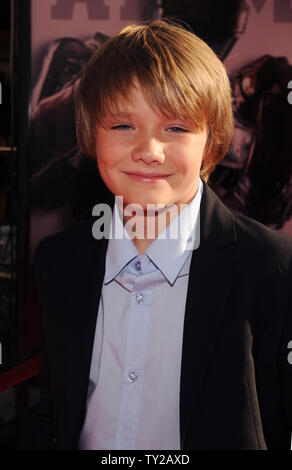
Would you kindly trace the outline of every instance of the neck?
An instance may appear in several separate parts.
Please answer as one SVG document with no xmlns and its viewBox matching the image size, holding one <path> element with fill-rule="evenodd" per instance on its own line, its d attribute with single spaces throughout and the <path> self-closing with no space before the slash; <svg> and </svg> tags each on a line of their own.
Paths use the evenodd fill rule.
<svg viewBox="0 0 292 470">
<path fill-rule="evenodd" d="M 143 216 L 142 214 L 131 216 L 123 216 L 123 224 L 139 253 L 143 254 L 147 248 L 170 224 L 179 214 L 184 208 L 180 205 L 172 204 L 152 213 L 144 211 Z"/>
</svg>

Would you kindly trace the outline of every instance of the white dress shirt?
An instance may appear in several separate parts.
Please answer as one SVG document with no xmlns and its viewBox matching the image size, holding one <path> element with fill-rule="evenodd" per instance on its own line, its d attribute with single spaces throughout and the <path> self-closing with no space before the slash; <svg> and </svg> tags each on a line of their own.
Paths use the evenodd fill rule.
<svg viewBox="0 0 292 470">
<path fill-rule="evenodd" d="M 192 256 L 191 241 L 193 249 L 197 249 L 199 245 L 199 210 L 203 186 L 200 179 L 198 191 L 186 209 L 181 212 L 177 220 L 172 222 L 150 245 L 141 256 L 132 242 L 126 235 L 121 239 L 110 239 L 106 256 L 106 267 L 99 308 L 91 364 L 86 416 L 79 443 L 79 449 L 133 450 L 138 449 L 165 450 L 180 450 L 180 423 L 179 408 L 181 357 L 184 319 L 190 265 Z M 170 239 L 171 226 L 177 222 L 183 235 L 177 239 Z M 115 224 L 122 224 L 116 203 L 113 212 L 112 230 L 114 234 Z"/>
</svg>

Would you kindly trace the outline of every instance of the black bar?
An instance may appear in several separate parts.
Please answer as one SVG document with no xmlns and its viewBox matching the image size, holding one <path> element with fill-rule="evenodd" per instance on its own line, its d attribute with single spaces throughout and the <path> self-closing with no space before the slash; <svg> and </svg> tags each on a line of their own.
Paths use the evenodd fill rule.
<svg viewBox="0 0 292 470">
<path fill-rule="evenodd" d="M 15 286 L 16 292 L 15 315 L 13 323 L 15 330 L 12 341 L 12 357 L 17 363 L 21 360 L 23 353 L 20 346 L 21 324 L 21 320 L 24 314 L 25 302 L 25 295 L 27 286 L 29 258 L 29 215 L 30 211 L 29 202 L 29 178 L 30 174 L 29 155 L 30 122 L 29 111 L 29 107 L 31 88 L 31 15 L 30 0 L 12 0 L 13 20 L 13 29 L 14 33 L 13 38 L 13 72 L 12 76 L 13 82 L 12 125 L 14 136 L 11 143 L 12 148 L 17 147 L 18 149 L 16 163 L 16 179 L 15 183 L 17 207 L 16 226 L 16 269 Z"/>
</svg>

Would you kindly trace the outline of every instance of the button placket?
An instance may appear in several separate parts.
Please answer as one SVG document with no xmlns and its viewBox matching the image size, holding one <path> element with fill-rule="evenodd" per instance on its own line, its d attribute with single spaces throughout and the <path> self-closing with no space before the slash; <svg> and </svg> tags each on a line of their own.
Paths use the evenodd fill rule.
<svg viewBox="0 0 292 470">
<path fill-rule="evenodd" d="M 130 372 L 129 370 L 128 377 L 129 382 L 133 383 L 137 381 L 138 377 L 138 375 L 135 371 L 131 370 Z"/>
<path fill-rule="evenodd" d="M 139 304 L 143 304 L 144 302 L 144 295 L 143 293 L 139 291 L 136 295 L 136 302 Z"/>
<path fill-rule="evenodd" d="M 134 284 L 131 299 L 127 341 L 126 343 L 125 364 L 123 380 L 123 386 L 122 401 L 114 449 L 128 449 L 135 448 L 135 444 L 138 426 L 139 413 L 141 408 L 145 362 L 150 319 L 149 304 L 150 300 L 148 292 L 141 291 L 138 286 Z"/>
</svg>

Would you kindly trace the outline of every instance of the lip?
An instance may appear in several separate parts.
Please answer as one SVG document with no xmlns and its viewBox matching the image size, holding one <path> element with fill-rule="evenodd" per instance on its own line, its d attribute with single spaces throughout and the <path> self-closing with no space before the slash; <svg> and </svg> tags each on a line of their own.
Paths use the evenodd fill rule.
<svg viewBox="0 0 292 470">
<path fill-rule="evenodd" d="M 159 174 L 155 173 L 135 172 L 124 172 L 125 174 L 134 180 L 139 182 L 150 183 L 156 182 L 163 179 L 167 179 L 172 174 Z"/>
</svg>

